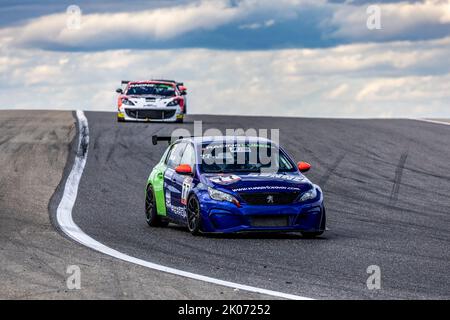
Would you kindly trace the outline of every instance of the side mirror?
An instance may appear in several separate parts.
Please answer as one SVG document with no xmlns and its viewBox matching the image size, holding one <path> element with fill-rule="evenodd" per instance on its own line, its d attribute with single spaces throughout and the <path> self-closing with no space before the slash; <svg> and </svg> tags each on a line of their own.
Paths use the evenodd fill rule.
<svg viewBox="0 0 450 320">
<path fill-rule="evenodd" d="M 180 86 L 177 88 L 179 88 L 181 95 L 187 95 L 187 88 L 184 86 Z"/>
<path fill-rule="evenodd" d="M 311 167 L 311 165 L 309 163 L 305 162 L 298 162 L 297 166 L 298 166 L 299 171 L 303 173 L 309 171 Z"/>
<path fill-rule="evenodd" d="M 185 175 L 189 175 L 193 173 L 191 166 L 188 164 L 181 164 L 175 168 L 175 171 L 179 174 Z"/>
<path fill-rule="evenodd" d="M 123 90 L 121 88 L 117 88 L 119 89 L 116 89 L 116 92 L 120 94 L 123 94 Z"/>
</svg>

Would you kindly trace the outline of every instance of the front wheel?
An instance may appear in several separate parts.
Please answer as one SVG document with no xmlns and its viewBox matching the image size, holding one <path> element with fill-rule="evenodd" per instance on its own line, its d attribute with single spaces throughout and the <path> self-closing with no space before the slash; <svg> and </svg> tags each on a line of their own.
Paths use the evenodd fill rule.
<svg viewBox="0 0 450 320">
<path fill-rule="evenodd" d="M 186 210 L 187 217 L 188 223 L 188 228 L 192 235 L 198 235 L 200 232 L 201 223 L 200 204 L 196 196 L 192 195 L 188 200 Z"/>
<path fill-rule="evenodd" d="M 154 195 L 153 188 L 149 185 L 147 189 L 146 195 L 145 208 L 146 221 L 149 226 L 154 227 L 162 227 L 167 226 L 168 222 L 162 221 L 161 217 L 157 213 L 156 200 Z"/>
</svg>

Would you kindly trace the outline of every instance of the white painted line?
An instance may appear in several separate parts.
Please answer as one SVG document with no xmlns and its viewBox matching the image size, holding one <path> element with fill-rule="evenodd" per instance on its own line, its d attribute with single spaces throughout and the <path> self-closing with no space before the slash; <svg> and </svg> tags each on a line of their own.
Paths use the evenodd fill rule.
<svg viewBox="0 0 450 320">
<path fill-rule="evenodd" d="M 297 300 L 312 300 L 311 298 L 290 294 L 245 285 L 222 280 L 156 264 L 124 254 L 105 245 L 92 238 L 81 230 L 74 222 L 72 216 L 72 210 L 76 200 L 79 184 L 87 159 L 89 139 L 89 132 L 87 119 L 82 111 L 76 111 L 79 128 L 79 141 L 77 153 L 72 169 L 67 179 L 61 201 L 57 209 L 57 221 L 62 231 L 68 236 L 74 240 L 90 248 L 113 257 L 145 267 L 156 270 L 201 281 L 232 288 L 281 298 Z"/>
<path fill-rule="evenodd" d="M 450 125 L 450 122 L 439 121 L 435 120 L 423 119 L 420 118 L 416 119 L 412 119 L 418 121 L 433 123 L 436 124 L 446 125 Z"/>
</svg>

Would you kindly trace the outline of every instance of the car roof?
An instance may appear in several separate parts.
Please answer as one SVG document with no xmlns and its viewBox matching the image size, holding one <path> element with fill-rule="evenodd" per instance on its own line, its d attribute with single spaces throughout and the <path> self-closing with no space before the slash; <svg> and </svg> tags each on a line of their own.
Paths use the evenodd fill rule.
<svg viewBox="0 0 450 320">
<path fill-rule="evenodd" d="M 248 136 L 205 136 L 203 137 L 192 137 L 180 139 L 182 141 L 188 141 L 193 143 L 196 145 L 207 144 L 215 142 L 218 143 L 222 142 L 231 143 L 229 142 L 236 143 L 257 143 L 276 144 L 268 139 L 260 137 Z"/>
</svg>

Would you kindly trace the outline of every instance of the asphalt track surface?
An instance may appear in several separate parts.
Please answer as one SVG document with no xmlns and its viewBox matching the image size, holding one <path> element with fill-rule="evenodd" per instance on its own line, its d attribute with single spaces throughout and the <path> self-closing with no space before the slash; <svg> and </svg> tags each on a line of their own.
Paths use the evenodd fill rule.
<svg viewBox="0 0 450 320">
<path fill-rule="evenodd" d="M 192 130 L 194 120 L 202 120 L 204 131 L 208 128 L 226 129 L 275 128 L 280 129 L 280 143 L 295 159 L 310 162 L 312 167 L 308 177 L 323 188 L 327 209 L 329 231 L 316 240 L 305 239 L 295 234 L 265 234 L 193 237 L 185 228 L 171 225 L 167 228 L 149 228 L 144 219 L 144 189 L 148 174 L 160 158 L 167 145 L 152 146 L 151 139 L 152 134 L 169 134 L 181 125 L 150 123 L 116 123 L 115 114 L 86 112 L 90 131 L 89 154 L 73 213 L 74 222 L 86 233 L 103 244 L 129 255 L 166 266 L 243 284 L 314 298 L 331 298 L 450 299 L 450 126 L 411 120 L 367 120 L 202 116 L 190 116 L 182 127 Z M 369 290 L 366 285 L 367 267 L 375 264 L 381 268 L 381 290 Z"/>
<path fill-rule="evenodd" d="M 73 158 L 77 145 L 75 120 L 71 111 L 13 110 L 0 110 L 0 299 L 178 299 L 270 299 L 274 297 L 234 289 L 157 271 L 111 257 L 90 249 L 62 236 L 51 222 L 49 212 L 53 214 L 60 202 L 60 195 L 65 183 L 65 177 L 72 168 Z M 74 264 L 80 267 L 81 277 L 81 290 L 69 290 L 66 282 L 69 276 L 66 269 Z"/>
</svg>

